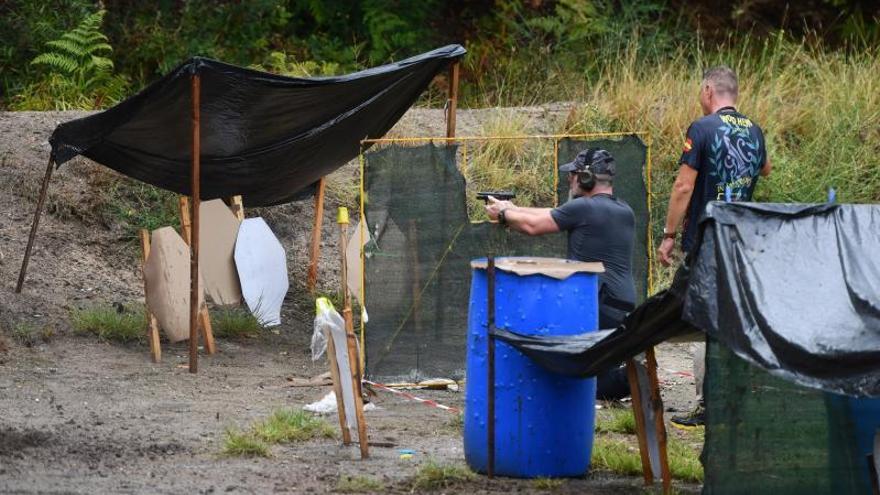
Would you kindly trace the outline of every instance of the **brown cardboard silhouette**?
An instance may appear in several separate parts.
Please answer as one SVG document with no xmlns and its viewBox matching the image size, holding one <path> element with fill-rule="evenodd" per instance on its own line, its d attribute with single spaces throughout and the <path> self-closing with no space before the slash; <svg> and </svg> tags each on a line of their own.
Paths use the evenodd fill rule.
<svg viewBox="0 0 880 495">
<path fill-rule="evenodd" d="M 157 320 L 171 343 L 189 339 L 190 313 L 190 248 L 172 227 L 163 227 L 152 232 L 150 253 L 144 267 L 144 274 L 146 285 L 146 304 Z M 200 304 L 204 304 L 204 292 L 200 291 Z M 203 281 L 200 285 L 204 287 Z"/>
<path fill-rule="evenodd" d="M 204 290 L 208 297 L 217 305 L 227 306 L 240 304 L 242 296 L 240 283 L 234 260 L 234 249 L 240 222 L 221 199 L 201 202 L 200 215 L 200 269 L 204 282 Z"/>
</svg>

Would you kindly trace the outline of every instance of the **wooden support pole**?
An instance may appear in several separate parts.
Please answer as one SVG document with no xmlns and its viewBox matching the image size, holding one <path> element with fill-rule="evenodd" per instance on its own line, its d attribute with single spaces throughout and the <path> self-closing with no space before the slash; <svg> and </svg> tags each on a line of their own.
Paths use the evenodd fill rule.
<svg viewBox="0 0 880 495">
<path fill-rule="evenodd" d="M 650 398 L 655 424 L 655 429 L 657 437 L 663 492 L 665 495 L 671 493 L 671 475 L 669 467 L 667 449 L 667 434 L 665 424 L 663 417 L 663 405 L 659 387 L 659 381 L 657 373 L 657 363 L 653 346 L 646 351 L 646 365 L 651 394 Z"/>
<path fill-rule="evenodd" d="M 147 332 L 151 357 L 153 362 L 157 363 L 161 361 L 161 348 L 159 334 L 159 327 L 157 319 L 147 306 L 146 314 L 147 324 Z M 144 281 L 144 288 L 145 302 L 147 299 L 147 283 L 144 269 L 150 253 L 150 232 L 144 228 L 139 231 L 143 257 L 142 274 Z"/>
<path fill-rule="evenodd" d="M 325 182 L 325 178 L 323 177 L 318 181 L 317 190 L 315 195 L 314 216 L 314 221 L 311 240 L 311 253 L 310 264 L 307 281 L 307 288 L 310 293 L 314 294 L 316 287 L 318 272 L 318 266 L 320 254 L 320 247 L 324 210 Z M 340 246 L 344 252 L 347 246 Z"/>
<path fill-rule="evenodd" d="M 191 245 L 191 233 L 192 231 L 190 211 L 190 204 L 188 196 L 179 196 L 179 204 L 181 227 L 181 235 L 188 246 Z"/>
<path fill-rule="evenodd" d="M 245 217 L 243 203 L 241 195 L 237 195 L 229 198 L 229 206 L 234 215 L 238 220 L 243 221 Z"/>
<path fill-rule="evenodd" d="M 456 119 L 459 84 L 459 62 L 455 61 L 450 67 L 449 72 L 449 81 L 447 105 L 447 132 L 446 137 L 455 137 L 456 125 Z"/>
<path fill-rule="evenodd" d="M 327 352 L 334 392 L 336 397 L 338 417 L 343 438 L 343 444 L 347 445 L 351 443 L 351 438 L 350 431 L 347 425 L 347 420 L 344 403 L 344 397 L 341 384 L 341 378 L 338 365 L 334 340 L 332 332 L 328 332 L 327 338 L 328 342 Z"/>
<path fill-rule="evenodd" d="M 192 113 L 191 192 L 192 202 L 190 212 L 192 230 L 190 246 L 191 250 L 190 332 L 189 339 L 189 373 L 196 373 L 198 369 L 198 337 L 199 315 L 199 226 L 200 194 L 200 75 L 196 73 L 191 76 Z"/>
<path fill-rule="evenodd" d="M 646 433 L 646 426 L 642 405 L 643 399 L 639 385 L 639 380 L 637 366 L 633 358 L 626 361 L 628 379 L 630 387 L 632 408 L 636 427 L 636 432 L 643 471 L 645 485 L 652 485 L 654 478 L 648 450 L 648 443 Z"/>
<path fill-rule="evenodd" d="M 48 186 L 54 167 L 54 159 L 50 156 L 45 174 L 42 183 L 40 192 L 37 203 L 31 230 L 22 263 L 15 291 L 17 293 L 21 293 L 26 274 L 27 269 L 40 219 L 47 194 Z"/>
<path fill-rule="evenodd" d="M 349 363 L 354 394 L 356 416 L 360 449 L 362 459 L 369 457 L 369 443 L 367 434 L 362 391 L 362 372 L 358 355 L 358 348 L 354 332 L 350 296 L 347 284 L 347 257 L 346 253 L 347 237 L 346 229 L 349 223 L 347 208 L 340 207 L 337 219 L 340 229 L 341 275 L 341 279 L 343 302 L 343 316 L 345 324 L 346 339 Z"/>
<path fill-rule="evenodd" d="M 205 342 L 205 349 L 208 355 L 212 355 L 216 353 L 216 346 L 213 334 L 209 311 L 206 304 L 200 306 L 199 315 L 199 325 L 200 333 Z M 191 246 L 192 236 L 190 203 L 189 198 L 185 196 L 180 196 L 179 201 L 181 228 L 181 234 L 187 244 Z"/>
</svg>

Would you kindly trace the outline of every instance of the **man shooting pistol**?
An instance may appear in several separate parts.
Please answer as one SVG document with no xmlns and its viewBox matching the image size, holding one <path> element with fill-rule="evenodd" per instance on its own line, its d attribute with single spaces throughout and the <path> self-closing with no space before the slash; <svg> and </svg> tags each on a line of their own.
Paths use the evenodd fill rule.
<svg viewBox="0 0 880 495">
<path fill-rule="evenodd" d="M 490 218 L 511 229 L 530 235 L 540 235 L 562 231 L 568 234 L 568 258 L 579 261 L 604 263 L 605 272 L 599 275 L 599 326 L 603 329 L 616 328 L 629 311 L 633 309 L 636 298 L 631 268 L 635 229 L 635 216 L 629 204 L 614 195 L 613 184 L 616 166 L 613 156 L 606 150 L 589 148 L 580 152 L 575 160 L 560 167 L 560 178 L 568 176 L 570 200 L 556 208 L 534 208 L 520 207 L 491 193 L 487 193 L 486 212 Z M 629 395 L 624 367 L 619 366 L 599 374 L 597 396 L 606 399 L 620 398 Z M 578 310 L 575 301 L 572 311 Z"/>
</svg>

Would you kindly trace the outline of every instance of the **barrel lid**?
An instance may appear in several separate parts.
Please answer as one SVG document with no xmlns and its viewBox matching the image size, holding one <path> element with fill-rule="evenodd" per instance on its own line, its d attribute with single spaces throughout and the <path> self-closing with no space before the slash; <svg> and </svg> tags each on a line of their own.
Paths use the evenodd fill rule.
<svg viewBox="0 0 880 495">
<path fill-rule="evenodd" d="M 603 263 L 599 262 L 585 262 L 556 258 L 532 257 L 502 257 L 495 260 L 496 269 L 521 275 L 530 275 L 539 274 L 562 280 L 567 278 L 576 273 L 601 273 L 605 271 Z M 488 263 L 486 258 L 472 260 L 471 265 L 472 269 L 487 269 Z"/>
</svg>

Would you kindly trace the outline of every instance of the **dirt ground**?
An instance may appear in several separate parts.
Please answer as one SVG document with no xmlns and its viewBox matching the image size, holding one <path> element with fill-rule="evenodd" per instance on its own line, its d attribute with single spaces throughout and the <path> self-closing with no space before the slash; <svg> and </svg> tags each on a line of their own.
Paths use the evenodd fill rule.
<svg viewBox="0 0 880 495">
<path fill-rule="evenodd" d="M 308 244 L 313 211 L 311 200 L 260 211 L 288 249 L 291 290 L 285 303 L 279 335 L 269 332 L 256 339 L 218 340 L 218 355 L 202 358 L 198 375 L 187 373 L 185 344 L 164 344 L 161 364 L 150 363 L 146 344 L 114 344 L 72 334 L 68 320 L 70 309 L 94 303 L 143 301 L 138 255 L 116 226 L 94 213 L 98 189 L 110 172 L 80 157 L 56 171 L 23 294 L 13 292 L 49 147 L 47 139 L 56 124 L 84 114 L 74 112 L 0 113 L 0 354 L 0 493 L 112 493 L 331 492 L 342 475 L 367 475 L 382 479 L 388 492 L 411 492 L 411 478 L 423 462 L 464 463 L 461 435 L 450 413 L 381 392 L 374 400 L 379 409 L 367 413 L 371 441 L 391 443 L 394 447 L 373 447 L 370 460 L 360 461 L 357 450 L 329 439 L 273 447 L 271 459 L 228 458 L 220 455 L 224 430 L 230 427 L 244 428 L 280 407 L 297 408 L 321 398 L 328 388 L 290 386 L 290 377 L 307 378 L 326 371 L 326 363 L 313 363 L 308 352 L 313 318 L 310 301 L 304 296 Z M 663 344 L 658 351 L 665 404 L 669 410 L 688 410 L 694 402 L 689 345 Z M 641 478 L 595 473 L 586 478 L 567 480 L 558 493 L 640 493 Z M 441 110 L 414 109 L 391 131 L 391 135 L 442 135 L 444 127 Z M 527 481 L 479 478 L 445 493 L 530 493 L 538 489 Z M 329 214 L 325 220 L 320 286 L 329 292 L 337 283 L 335 228 Z M 530 115 L 536 132 L 552 132 L 568 113 L 565 104 L 543 108 L 508 109 Z M 18 324 L 53 328 L 51 340 L 26 348 L 10 335 Z M 475 135 L 493 110 L 459 111 L 459 135 Z M 453 406 L 462 406 L 465 394 L 451 391 L 420 391 L 416 394 Z M 341 180 L 354 180 L 357 168 L 350 164 L 336 173 Z M 398 449 L 415 450 L 413 459 L 400 460 Z M 698 486 L 679 484 L 683 492 L 697 491 Z"/>
</svg>

